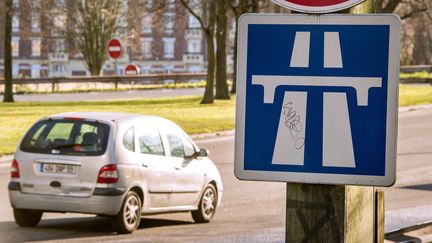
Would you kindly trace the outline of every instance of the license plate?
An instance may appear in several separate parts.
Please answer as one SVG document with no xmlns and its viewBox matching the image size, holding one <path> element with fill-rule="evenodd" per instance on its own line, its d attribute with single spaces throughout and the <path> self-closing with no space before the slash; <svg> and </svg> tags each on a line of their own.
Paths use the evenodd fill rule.
<svg viewBox="0 0 432 243">
<path fill-rule="evenodd" d="M 43 163 L 42 163 L 40 167 L 40 172 L 47 173 L 51 173 L 70 174 L 75 174 L 76 172 L 76 167 L 72 165 L 61 164 Z"/>
</svg>

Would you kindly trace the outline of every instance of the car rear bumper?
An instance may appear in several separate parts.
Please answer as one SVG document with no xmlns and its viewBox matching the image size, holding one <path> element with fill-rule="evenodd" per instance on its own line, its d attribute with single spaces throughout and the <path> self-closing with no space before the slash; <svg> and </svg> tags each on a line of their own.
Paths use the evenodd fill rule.
<svg viewBox="0 0 432 243">
<path fill-rule="evenodd" d="M 11 206 L 15 208 L 24 209 L 30 209 L 54 212 L 70 212 L 94 214 L 107 215 L 117 215 L 120 210 L 124 196 L 124 192 L 127 190 L 122 189 L 98 190 L 97 195 L 93 195 L 89 197 L 75 197 L 65 196 L 43 195 L 24 193 L 17 188 L 10 184 L 9 187 L 9 194 Z"/>
</svg>

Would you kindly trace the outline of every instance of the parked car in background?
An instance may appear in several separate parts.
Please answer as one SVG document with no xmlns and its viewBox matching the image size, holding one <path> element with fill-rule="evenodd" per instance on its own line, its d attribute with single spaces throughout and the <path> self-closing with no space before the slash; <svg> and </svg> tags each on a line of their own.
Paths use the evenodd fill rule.
<svg viewBox="0 0 432 243">
<path fill-rule="evenodd" d="M 207 156 L 208 152 L 204 149 L 199 149 L 189 136 L 178 126 L 169 120 L 159 117 L 120 113 L 92 112 L 77 112 L 60 114 L 41 119 L 32 126 L 18 145 L 11 169 L 11 180 L 8 187 L 11 205 L 13 209 L 16 223 L 21 226 L 30 227 L 39 223 L 44 212 L 73 212 L 93 214 L 111 217 L 114 230 L 120 233 L 130 233 L 137 229 L 142 215 L 171 212 L 191 212 L 195 222 L 208 222 L 212 219 L 221 200 L 223 187 L 220 175 L 215 165 Z"/>
</svg>

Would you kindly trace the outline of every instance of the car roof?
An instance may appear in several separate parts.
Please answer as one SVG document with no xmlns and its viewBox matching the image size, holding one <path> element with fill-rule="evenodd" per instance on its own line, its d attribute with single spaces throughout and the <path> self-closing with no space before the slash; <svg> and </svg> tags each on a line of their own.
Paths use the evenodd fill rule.
<svg viewBox="0 0 432 243">
<path fill-rule="evenodd" d="M 160 121 L 165 120 L 166 122 L 166 119 L 160 117 L 137 114 L 126 113 L 116 112 L 68 112 L 66 113 L 62 113 L 49 116 L 47 118 L 59 119 L 60 118 L 71 118 L 86 119 L 102 121 L 109 122 L 118 121 L 120 120 L 125 122 L 128 121 L 137 119 L 156 120 Z"/>
</svg>

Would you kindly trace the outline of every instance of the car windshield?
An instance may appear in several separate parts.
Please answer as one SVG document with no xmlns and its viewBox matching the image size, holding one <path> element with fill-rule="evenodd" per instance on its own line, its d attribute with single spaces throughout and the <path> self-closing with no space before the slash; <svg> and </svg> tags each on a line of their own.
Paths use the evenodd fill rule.
<svg viewBox="0 0 432 243">
<path fill-rule="evenodd" d="M 20 149 L 25 152 L 66 155 L 89 156 L 96 156 L 105 153 L 109 131 L 109 126 L 105 124 L 97 122 L 91 122 L 80 120 L 55 120 L 51 119 L 38 122 L 31 128 L 24 138 L 21 144 Z"/>
</svg>

